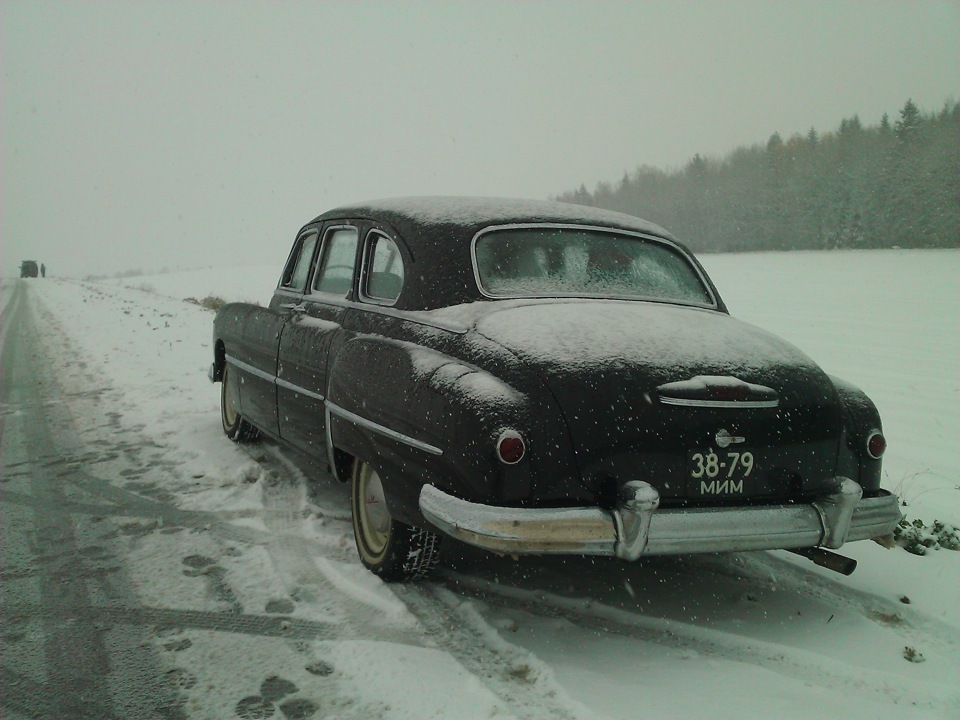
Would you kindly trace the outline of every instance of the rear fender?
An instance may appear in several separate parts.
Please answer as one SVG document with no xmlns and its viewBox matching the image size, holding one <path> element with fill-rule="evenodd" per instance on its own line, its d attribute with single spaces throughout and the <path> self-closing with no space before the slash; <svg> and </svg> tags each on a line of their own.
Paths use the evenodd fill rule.
<svg viewBox="0 0 960 720">
<path fill-rule="evenodd" d="M 867 451 L 867 442 L 871 432 L 883 430 L 879 412 L 872 400 L 861 390 L 853 384 L 834 376 L 829 376 L 836 389 L 843 409 L 844 439 L 839 450 L 837 470 L 837 474 L 856 479 L 866 493 L 880 489 L 882 459 L 872 458 Z"/>
<path fill-rule="evenodd" d="M 512 381 L 441 352 L 412 343 L 367 335 L 345 342 L 332 361 L 327 399 L 330 413 L 330 441 L 335 448 L 365 460 L 379 471 L 392 515 L 411 524 L 423 524 L 417 501 L 422 484 L 432 484 L 472 501 L 496 504 L 519 504 L 538 490 L 537 478 L 546 470 L 558 480 L 561 471 L 552 467 L 569 449 L 569 440 L 558 410 L 548 406 L 552 399 L 534 375 L 512 372 Z M 519 431 L 528 442 L 529 453 L 518 465 L 506 466 L 494 454 L 496 439 L 507 428 Z"/>
</svg>

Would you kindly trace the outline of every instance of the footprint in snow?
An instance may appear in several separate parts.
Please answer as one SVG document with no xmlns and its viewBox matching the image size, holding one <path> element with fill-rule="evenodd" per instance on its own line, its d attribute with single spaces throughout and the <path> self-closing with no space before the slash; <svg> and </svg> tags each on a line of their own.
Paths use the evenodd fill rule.
<svg viewBox="0 0 960 720">
<path fill-rule="evenodd" d="M 318 708 L 317 704 L 307 699 L 293 699 L 280 705 L 280 709 L 284 716 L 290 720 L 302 720 L 314 716 Z"/>
<path fill-rule="evenodd" d="M 189 689 L 193 687 L 197 684 L 197 680 L 196 676 L 186 670 L 180 668 L 176 668 L 166 673 L 167 680 L 174 687 L 185 689 Z"/>
<path fill-rule="evenodd" d="M 236 707 L 236 714 L 243 720 L 257 720 L 273 717 L 276 711 L 276 703 L 289 695 L 298 692 L 297 686 L 292 682 L 277 676 L 271 676 L 262 683 L 260 690 L 260 695 L 246 697 L 240 701 Z M 280 704 L 279 708 L 283 716 L 289 720 L 302 720 L 314 716 L 319 707 L 316 703 L 308 699 L 300 698 L 294 698 Z"/>
<path fill-rule="evenodd" d="M 249 696 L 241 700 L 237 705 L 235 709 L 236 715 L 243 720 L 262 720 L 266 718 L 271 718 L 275 713 L 275 705 L 260 696 Z"/>
<path fill-rule="evenodd" d="M 332 675 L 334 671 L 334 667 L 327 662 L 320 660 L 305 666 L 306 671 L 316 676 L 325 677 Z"/>
<path fill-rule="evenodd" d="M 298 692 L 299 688 L 291 681 L 275 676 L 270 676 L 262 684 L 260 690 L 261 696 L 270 701 L 276 701 L 286 696 Z"/>
<path fill-rule="evenodd" d="M 293 602 L 287 599 L 278 599 L 276 600 L 271 600 L 266 604 L 265 611 L 270 614 L 275 614 L 288 615 L 294 613 L 295 606 Z"/>
<path fill-rule="evenodd" d="M 192 641 L 185 638 L 178 640 L 172 641 L 164 644 L 164 649 L 173 652 L 180 652 L 189 648 L 192 646 Z"/>
<path fill-rule="evenodd" d="M 216 561 L 208 557 L 200 555 L 191 555 L 183 558 L 182 562 L 188 569 L 183 569 L 183 574 L 189 577 L 195 577 L 208 572 L 210 567 L 215 565 Z"/>
</svg>

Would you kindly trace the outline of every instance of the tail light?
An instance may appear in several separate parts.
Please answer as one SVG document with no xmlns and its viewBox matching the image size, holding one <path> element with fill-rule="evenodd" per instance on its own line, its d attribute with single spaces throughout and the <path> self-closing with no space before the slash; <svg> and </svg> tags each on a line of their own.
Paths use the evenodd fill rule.
<svg viewBox="0 0 960 720">
<path fill-rule="evenodd" d="M 517 432 L 513 430 L 505 430 L 499 436 L 496 442 L 496 454 L 500 461 L 508 465 L 513 465 L 518 463 L 524 457 L 526 450 L 525 443 L 522 436 Z"/>
<path fill-rule="evenodd" d="M 877 459 L 881 458 L 885 451 L 887 444 L 884 435 L 879 431 L 873 431 L 869 436 L 866 443 L 866 448 L 870 458 Z"/>
</svg>

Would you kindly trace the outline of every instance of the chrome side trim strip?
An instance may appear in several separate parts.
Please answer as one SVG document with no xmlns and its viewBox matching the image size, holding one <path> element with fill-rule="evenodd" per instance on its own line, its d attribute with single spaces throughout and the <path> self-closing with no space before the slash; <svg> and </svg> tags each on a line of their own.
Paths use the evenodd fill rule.
<svg viewBox="0 0 960 720">
<path fill-rule="evenodd" d="M 330 403 L 325 403 L 325 431 L 327 458 L 332 476 L 338 481 L 345 482 L 347 478 L 341 478 L 337 468 L 334 452 L 335 448 L 332 435 L 331 422 L 331 415 L 329 407 Z"/>
<path fill-rule="evenodd" d="M 240 369 L 263 379 L 285 389 L 301 394 L 321 402 L 325 401 L 324 396 L 306 389 L 265 372 L 230 355 L 225 356 L 226 361 Z"/>
<path fill-rule="evenodd" d="M 406 310 L 399 310 L 389 306 L 378 305 L 368 302 L 359 302 L 333 297 L 323 297 L 317 294 L 309 294 L 301 297 L 305 303 L 312 303 L 387 316 L 408 322 L 457 334 L 465 334 L 470 331 L 470 327 L 424 316 L 428 311 Z"/>
<path fill-rule="evenodd" d="M 666 397 L 660 396 L 660 402 L 664 404 L 685 407 L 717 408 L 738 409 L 749 409 L 772 408 L 777 408 L 780 400 L 750 401 L 706 400 Z"/>
<path fill-rule="evenodd" d="M 326 400 L 326 408 L 329 413 L 384 436 L 428 453 L 438 456 L 443 454 L 442 450 L 434 446 L 393 430 L 387 427 L 357 415 L 340 407 L 332 402 Z"/>
<path fill-rule="evenodd" d="M 278 377 L 275 381 L 277 386 L 296 393 L 301 394 L 324 403 L 325 397 L 319 394 L 303 388 Z"/>
<path fill-rule="evenodd" d="M 385 306 L 355 303 L 350 306 L 354 309 L 395 318 L 408 322 L 437 329 L 456 334 L 466 334 L 471 328 L 450 322 L 423 317 L 416 311 L 404 311 Z"/>
<path fill-rule="evenodd" d="M 236 367 L 260 378 L 272 383 L 276 381 L 276 376 L 269 374 L 228 354 L 225 356 L 225 360 Z"/>
</svg>

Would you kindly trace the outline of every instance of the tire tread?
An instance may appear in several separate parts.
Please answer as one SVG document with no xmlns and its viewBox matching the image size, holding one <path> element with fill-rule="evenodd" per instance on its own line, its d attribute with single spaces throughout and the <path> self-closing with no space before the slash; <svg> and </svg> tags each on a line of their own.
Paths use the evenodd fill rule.
<svg viewBox="0 0 960 720">
<path fill-rule="evenodd" d="M 420 580 L 430 575 L 438 564 L 441 540 L 439 534 L 423 529 L 413 527 L 409 542 L 410 546 L 403 567 L 403 581 L 409 581 Z"/>
</svg>

